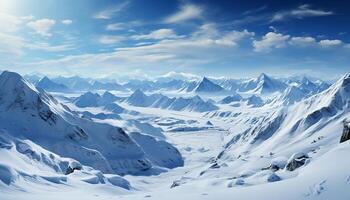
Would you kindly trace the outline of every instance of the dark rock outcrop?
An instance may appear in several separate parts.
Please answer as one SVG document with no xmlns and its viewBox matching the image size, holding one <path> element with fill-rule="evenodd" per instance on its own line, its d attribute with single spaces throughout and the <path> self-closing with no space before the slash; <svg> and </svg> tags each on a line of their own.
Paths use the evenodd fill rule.
<svg viewBox="0 0 350 200">
<path fill-rule="evenodd" d="M 287 166 L 286 164 L 286 169 L 289 171 L 293 171 L 298 168 L 304 165 L 308 162 L 309 158 L 309 156 L 305 153 L 296 153 L 295 155 L 294 153 L 288 161 Z"/>
<path fill-rule="evenodd" d="M 344 128 L 343 126 L 343 131 L 340 141 L 340 143 L 344 142 L 350 139 L 350 123 L 345 121 L 343 123 Z"/>
</svg>

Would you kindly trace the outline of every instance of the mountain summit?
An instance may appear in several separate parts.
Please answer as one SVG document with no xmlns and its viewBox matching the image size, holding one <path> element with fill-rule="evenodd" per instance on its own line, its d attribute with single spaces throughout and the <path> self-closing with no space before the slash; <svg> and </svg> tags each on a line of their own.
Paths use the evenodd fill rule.
<svg viewBox="0 0 350 200">
<path fill-rule="evenodd" d="M 194 91 L 197 92 L 219 92 L 225 90 L 222 87 L 214 83 L 208 79 L 209 78 L 204 77 L 197 87 L 196 87 Z"/>
</svg>

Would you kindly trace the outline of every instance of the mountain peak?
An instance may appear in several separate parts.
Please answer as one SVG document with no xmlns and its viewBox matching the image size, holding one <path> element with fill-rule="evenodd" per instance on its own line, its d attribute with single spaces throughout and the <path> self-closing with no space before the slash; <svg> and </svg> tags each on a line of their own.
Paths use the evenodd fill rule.
<svg viewBox="0 0 350 200">
<path fill-rule="evenodd" d="M 145 96 L 145 94 L 139 89 L 138 89 L 134 91 L 131 96 L 134 97 L 141 96 Z"/>
<path fill-rule="evenodd" d="M 13 82 L 17 82 L 23 80 L 24 82 L 24 80 L 21 75 L 18 74 L 18 73 L 7 71 L 3 71 L 1 75 L 0 74 L 0 79 L 4 81 L 5 80 L 12 80 Z"/>
<path fill-rule="evenodd" d="M 207 78 L 205 77 L 203 77 L 202 81 L 201 81 L 197 87 L 196 86 L 195 92 L 218 92 L 224 90 L 222 87 L 214 83 Z"/>
<path fill-rule="evenodd" d="M 267 74 L 263 73 L 262 73 L 258 76 L 258 80 L 262 81 L 271 79 Z"/>
<path fill-rule="evenodd" d="M 202 82 L 207 81 L 211 82 L 208 78 L 204 76 L 202 80 Z"/>
<path fill-rule="evenodd" d="M 36 92 L 37 92 L 37 90 L 34 85 L 33 85 L 24 79 L 20 74 L 13 72 L 7 71 L 3 71 L 1 75 L 0 76 L 0 84 L 1 86 L 0 91 L 3 92 L 7 91 L 10 92 L 14 90 L 16 88 L 20 88 L 25 91 L 32 90 Z"/>
</svg>

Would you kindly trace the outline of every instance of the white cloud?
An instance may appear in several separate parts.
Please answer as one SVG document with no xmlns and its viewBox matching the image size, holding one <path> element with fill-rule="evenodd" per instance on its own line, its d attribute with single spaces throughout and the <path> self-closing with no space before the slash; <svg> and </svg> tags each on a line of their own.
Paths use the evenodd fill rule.
<svg viewBox="0 0 350 200">
<path fill-rule="evenodd" d="M 29 43 L 25 44 L 25 47 L 32 50 L 42 50 L 48 52 L 61 52 L 70 50 L 74 49 L 74 46 L 71 44 L 53 45 L 50 44 L 45 42 L 36 42 L 34 43 Z"/>
<path fill-rule="evenodd" d="M 311 37 L 292 37 L 289 42 L 292 45 L 305 46 L 315 44 L 316 42 L 315 38 Z"/>
<path fill-rule="evenodd" d="M 163 21 L 166 23 L 177 23 L 193 19 L 197 19 L 202 17 L 203 9 L 200 7 L 196 5 L 192 4 L 185 4 L 181 6 L 180 10 L 176 13 L 168 17 Z"/>
<path fill-rule="evenodd" d="M 273 32 L 269 32 L 264 36 L 263 36 L 262 40 L 254 40 L 253 43 L 254 51 L 259 52 L 267 52 L 271 50 L 273 48 L 281 48 L 285 46 L 286 42 L 290 37 L 289 35 L 285 35 L 278 33 Z"/>
<path fill-rule="evenodd" d="M 22 54 L 22 50 L 24 46 L 24 39 L 18 36 L 11 35 L 9 34 L 5 34 L 0 32 L 0 53 L 3 54 L 7 55 L 9 54 L 16 55 L 20 55 Z"/>
<path fill-rule="evenodd" d="M 301 18 L 310 17 L 316 17 L 332 15 L 335 14 L 331 11 L 327 11 L 314 9 L 310 8 L 311 6 L 307 4 L 304 4 L 295 9 L 286 11 L 281 11 L 274 14 L 271 19 L 271 22 L 282 21 L 292 18 L 303 19 Z"/>
<path fill-rule="evenodd" d="M 319 41 L 319 44 L 323 47 L 328 47 L 337 46 L 342 44 L 342 41 L 337 39 L 333 40 L 326 39 L 324 40 Z"/>
<path fill-rule="evenodd" d="M 157 39 L 155 40 L 164 39 L 171 39 L 184 37 L 178 35 L 171 29 L 159 29 L 154 31 L 153 31 L 148 34 L 140 35 L 135 35 L 131 37 L 136 40 L 149 39 Z"/>
<path fill-rule="evenodd" d="M 18 27 L 22 22 L 23 21 L 19 18 L 15 16 L 0 12 L 0 24 L 1 28 L 0 32 L 13 32 L 17 31 L 19 27 Z"/>
<path fill-rule="evenodd" d="M 49 36 L 53 35 L 49 32 L 52 27 L 55 23 L 55 20 L 44 18 L 46 19 L 40 19 L 35 21 L 31 21 L 27 23 L 27 26 L 31 28 L 36 31 L 36 33 L 41 35 L 44 36 Z"/>
<path fill-rule="evenodd" d="M 73 23 L 73 21 L 69 19 L 64 19 L 66 20 L 62 20 L 61 23 L 65 25 L 69 25 Z"/>
<path fill-rule="evenodd" d="M 113 24 L 109 24 L 106 26 L 106 30 L 112 31 L 125 29 L 125 27 L 126 27 L 124 23 L 115 23 Z"/>
<path fill-rule="evenodd" d="M 81 70 L 87 68 L 91 69 L 92 66 L 96 66 L 98 65 L 110 70 L 110 67 L 117 68 L 120 72 L 129 71 L 141 67 L 150 67 L 164 69 L 165 66 L 172 70 L 174 66 L 181 67 L 194 66 L 214 62 L 218 60 L 221 60 L 226 57 L 232 57 L 233 49 L 242 38 L 253 35 L 254 34 L 246 30 L 240 31 L 231 31 L 222 33 L 216 29 L 217 34 L 211 35 L 205 35 L 203 32 L 200 36 L 194 33 L 183 38 L 164 39 L 151 43 L 140 46 L 119 47 L 111 52 L 79 55 L 73 56 L 67 56 L 63 58 L 43 61 L 39 63 L 33 63 L 32 66 L 67 66 Z M 100 38 L 100 42 L 107 44 L 112 44 L 129 38 L 121 36 L 105 36 Z M 124 67 L 128 65 L 128 69 Z"/>
<path fill-rule="evenodd" d="M 105 35 L 101 36 L 98 40 L 100 43 L 105 44 L 113 44 L 118 43 L 123 40 L 125 39 L 125 38 L 121 36 L 111 35 Z"/>
<path fill-rule="evenodd" d="M 226 34 L 221 38 L 214 41 L 218 44 L 225 45 L 229 45 L 233 46 L 237 45 L 237 42 L 242 39 L 246 37 L 251 37 L 255 35 L 255 33 L 254 32 L 250 32 L 246 30 L 242 30 L 244 31 L 232 31 Z"/>
<path fill-rule="evenodd" d="M 111 31 L 123 30 L 128 29 L 135 27 L 144 25 L 145 24 L 141 21 L 136 20 L 132 21 L 122 22 L 109 24 L 106 26 L 106 30 Z"/>
<path fill-rule="evenodd" d="M 122 11 L 128 7 L 130 3 L 130 1 L 125 1 L 119 4 L 101 11 L 94 15 L 94 18 L 99 19 L 109 19 L 111 18 L 118 13 Z"/>
</svg>

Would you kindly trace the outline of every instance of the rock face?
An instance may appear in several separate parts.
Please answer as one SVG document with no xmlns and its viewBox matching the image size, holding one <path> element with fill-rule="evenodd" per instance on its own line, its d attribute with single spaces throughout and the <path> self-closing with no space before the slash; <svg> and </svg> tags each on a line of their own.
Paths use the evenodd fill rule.
<svg viewBox="0 0 350 200">
<path fill-rule="evenodd" d="M 307 163 L 308 159 L 309 161 L 309 157 L 306 153 L 300 152 L 302 153 L 297 153 L 292 155 L 290 159 L 289 158 L 288 162 L 286 166 L 286 169 L 290 171 L 293 171 L 298 168 L 302 166 Z"/>
<path fill-rule="evenodd" d="M 350 139 L 350 123 L 344 121 L 344 126 L 342 135 L 340 141 L 340 143 L 344 142 Z"/>
</svg>

